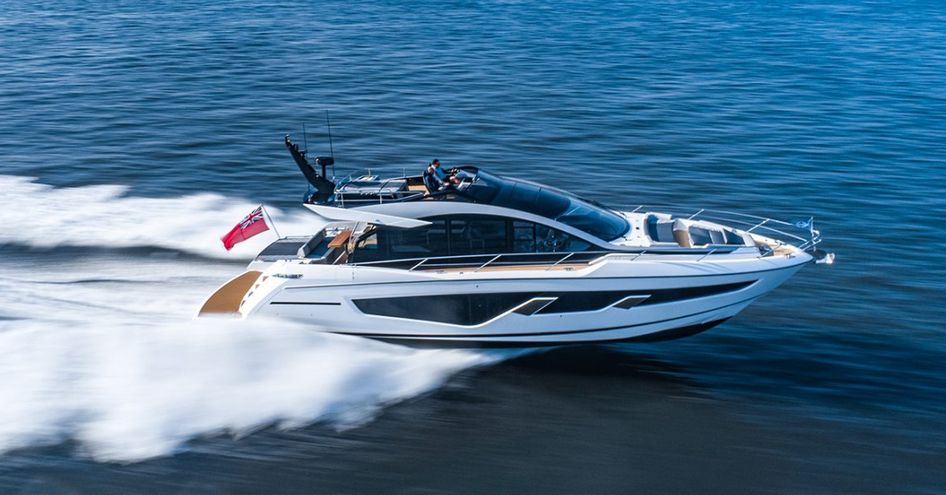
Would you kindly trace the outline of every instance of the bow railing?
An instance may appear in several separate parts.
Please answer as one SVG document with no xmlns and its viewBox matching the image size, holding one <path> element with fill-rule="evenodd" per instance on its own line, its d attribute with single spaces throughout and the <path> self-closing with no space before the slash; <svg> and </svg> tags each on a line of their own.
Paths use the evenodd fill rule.
<svg viewBox="0 0 946 495">
<path fill-rule="evenodd" d="M 814 252 L 822 241 L 821 232 L 814 228 L 814 218 L 792 222 L 771 218 L 730 211 L 709 209 L 685 209 L 678 207 L 640 205 L 635 207 L 624 210 L 633 213 L 659 213 L 670 214 L 675 218 L 698 221 L 702 220 L 735 228 L 751 234 L 756 233 L 772 239 L 782 244 L 790 245 L 807 252 Z"/>
</svg>

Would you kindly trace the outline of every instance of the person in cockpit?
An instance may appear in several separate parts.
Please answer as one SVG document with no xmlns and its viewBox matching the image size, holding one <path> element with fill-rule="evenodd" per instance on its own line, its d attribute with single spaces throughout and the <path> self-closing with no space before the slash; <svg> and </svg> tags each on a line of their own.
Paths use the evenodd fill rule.
<svg viewBox="0 0 946 495">
<path fill-rule="evenodd" d="M 431 193 L 442 190 L 445 184 L 444 180 L 445 176 L 444 172 L 440 168 L 440 164 L 438 159 L 435 159 L 430 162 L 423 175 L 424 183 L 429 192 Z"/>
<path fill-rule="evenodd" d="M 446 172 L 442 167 L 439 159 L 433 159 L 430 163 L 424 175 L 425 184 L 430 192 L 442 191 L 454 187 L 459 184 L 460 180 L 455 173 L 451 174 Z"/>
</svg>

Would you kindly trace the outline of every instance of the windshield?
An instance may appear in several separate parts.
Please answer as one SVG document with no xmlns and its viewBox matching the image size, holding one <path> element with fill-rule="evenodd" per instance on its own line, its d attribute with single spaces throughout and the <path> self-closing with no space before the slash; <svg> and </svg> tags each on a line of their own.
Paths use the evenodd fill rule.
<svg viewBox="0 0 946 495">
<path fill-rule="evenodd" d="M 561 222 L 606 241 L 611 241 L 620 237 L 628 230 L 629 224 L 624 217 L 614 212 L 580 199 L 568 193 L 547 186 L 523 181 L 501 178 L 479 170 L 474 181 L 466 192 L 478 202 L 525 211 Z"/>
</svg>

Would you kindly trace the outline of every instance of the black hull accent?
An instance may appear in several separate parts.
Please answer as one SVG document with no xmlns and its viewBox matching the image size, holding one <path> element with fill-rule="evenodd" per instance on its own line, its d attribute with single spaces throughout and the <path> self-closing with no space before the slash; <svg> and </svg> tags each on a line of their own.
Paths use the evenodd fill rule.
<svg viewBox="0 0 946 495">
<path fill-rule="evenodd" d="M 548 314 L 584 312 L 602 310 L 628 297 L 645 297 L 632 306 L 645 306 L 705 297 L 737 291 L 754 284 L 755 280 L 727 284 L 681 288 L 623 291 L 573 291 L 551 292 L 503 292 L 479 294 L 446 294 L 423 297 L 416 296 L 379 298 L 352 299 L 352 303 L 364 314 L 420 321 L 445 323 L 467 326 L 482 324 L 531 299 L 538 298 L 551 298 L 553 302 L 544 301 L 540 308 L 527 314 Z M 437 303 L 431 303 L 432 297 Z"/>
<path fill-rule="evenodd" d="M 413 338 L 392 338 L 373 336 L 365 336 L 365 338 L 411 347 L 422 348 L 518 348 L 553 347 L 618 343 L 647 343 L 673 340 L 691 336 L 704 332 L 727 321 L 729 317 L 701 324 L 684 326 L 644 335 L 622 339 L 570 342 L 553 341 L 515 342 L 458 340 L 443 339 L 436 340 Z"/>
</svg>

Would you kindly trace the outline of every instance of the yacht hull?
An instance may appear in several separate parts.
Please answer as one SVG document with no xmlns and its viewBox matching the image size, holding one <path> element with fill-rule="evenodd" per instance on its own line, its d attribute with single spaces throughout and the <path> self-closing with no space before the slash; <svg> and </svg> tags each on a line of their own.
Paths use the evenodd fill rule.
<svg viewBox="0 0 946 495">
<path fill-rule="evenodd" d="M 331 182 L 324 177 L 332 158 L 317 158 L 320 175 L 287 136 L 285 144 L 307 179 L 318 191 L 304 204 L 323 224 L 314 235 L 282 237 L 260 252 L 245 272 L 223 285 L 205 302 L 198 315 L 221 315 L 242 318 L 269 316 L 304 322 L 317 330 L 416 345 L 516 347 L 621 341 L 642 342 L 686 337 L 718 325 L 779 286 L 814 258 L 821 237 L 812 220 L 789 222 L 738 213 L 707 210 L 676 212 L 651 211 L 644 206 L 620 212 L 542 184 L 496 176 L 471 165 L 453 169 L 448 180 L 433 162 L 423 175 L 384 178 L 369 173 Z"/>
<path fill-rule="evenodd" d="M 662 261 L 606 262 L 580 270 L 527 270 L 519 272 L 416 272 L 359 266 L 275 266 L 266 271 L 258 284 L 250 289 L 240 311 L 241 316 L 266 315 L 310 323 L 325 331 L 411 345 L 511 347 L 559 345 L 619 341 L 641 342 L 680 338 L 707 330 L 731 317 L 787 280 L 811 259 L 803 253 L 796 257 L 758 258 L 725 262 Z"/>
</svg>

